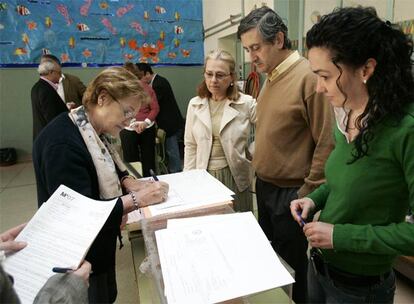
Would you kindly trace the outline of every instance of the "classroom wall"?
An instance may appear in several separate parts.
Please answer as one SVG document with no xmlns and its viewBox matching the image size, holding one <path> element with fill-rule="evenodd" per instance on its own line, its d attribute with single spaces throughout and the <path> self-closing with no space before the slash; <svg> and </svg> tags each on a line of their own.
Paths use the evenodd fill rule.
<svg viewBox="0 0 414 304">
<path fill-rule="evenodd" d="M 17 149 L 18 155 L 18 161 L 25 161 L 31 159 L 32 142 L 32 115 L 30 93 L 32 87 L 39 77 L 35 68 L 16 68 L 10 69 L 2 68 L 0 71 L 0 148 L 9 147 L 13 147 Z M 188 67 L 176 66 L 169 67 L 160 67 L 154 68 L 154 71 L 167 78 L 170 82 L 173 89 L 182 114 L 185 116 L 188 102 L 195 94 L 197 85 L 201 82 L 203 70 L 201 66 L 192 66 Z M 100 68 L 63 68 L 64 72 L 76 75 L 86 84 L 98 73 L 103 69 Z"/>
</svg>

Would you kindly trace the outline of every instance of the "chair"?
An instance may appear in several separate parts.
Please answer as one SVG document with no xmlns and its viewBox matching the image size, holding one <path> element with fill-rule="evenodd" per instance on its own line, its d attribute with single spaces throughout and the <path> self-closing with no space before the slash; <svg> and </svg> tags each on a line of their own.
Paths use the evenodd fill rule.
<svg viewBox="0 0 414 304">
<path fill-rule="evenodd" d="M 163 129 L 159 128 L 158 127 L 156 134 L 156 147 L 155 166 L 156 174 L 158 175 L 167 174 L 169 173 L 167 168 L 166 157 L 165 147 L 166 133 Z"/>
</svg>

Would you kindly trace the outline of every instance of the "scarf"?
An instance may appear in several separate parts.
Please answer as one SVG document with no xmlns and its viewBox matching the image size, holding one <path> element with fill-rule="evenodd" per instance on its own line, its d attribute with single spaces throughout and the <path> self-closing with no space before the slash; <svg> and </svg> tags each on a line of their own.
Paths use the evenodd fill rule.
<svg viewBox="0 0 414 304">
<path fill-rule="evenodd" d="M 89 119 L 84 107 L 80 106 L 69 113 L 69 116 L 76 126 L 77 126 L 91 156 L 97 173 L 100 199 L 111 199 L 122 195 L 122 188 L 116 168 L 117 168 L 121 171 L 126 171 L 126 168 L 119 155 L 111 144 L 108 135 L 103 135 L 99 136 L 89 121 Z"/>
</svg>

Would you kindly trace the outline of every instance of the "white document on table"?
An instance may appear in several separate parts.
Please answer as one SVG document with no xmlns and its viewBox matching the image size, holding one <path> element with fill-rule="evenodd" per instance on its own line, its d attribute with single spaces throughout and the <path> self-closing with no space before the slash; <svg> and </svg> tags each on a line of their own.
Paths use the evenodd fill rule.
<svg viewBox="0 0 414 304">
<path fill-rule="evenodd" d="M 180 219 L 172 221 L 172 225 L 168 224 L 168 228 L 156 232 L 156 238 L 167 300 L 169 304 L 178 303 L 215 303 L 248 295 L 283 286 L 295 281 L 280 261 L 251 212 L 212 216 L 189 219 L 182 219 L 186 223 L 182 225 L 179 223 Z"/>
<path fill-rule="evenodd" d="M 94 240 L 104 224 L 115 205 L 116 199 L 109 201 L 97 201 L 86 197 L 72 190 L 62 184 L 47 201 L 43 204 L 18 236 L 15 241 L 24 241 L 29 244 L 23 249 L 6 258 L 3 264 L 5 269 L 14 279 L 14 287 L 22 303 L 32 303 L 39 290 L 53 274 L 52 267 L 77 268 L 83 260 Z"/>
<path fill-rule="evenodd" d="M 229 201 L 233 199 L 234 192 L 229 189 L 205 170 L 197 169 L 177 173 L 157 176 L 159 180 L 167 182 L 170 187 L 169 193 L 166 202 L 148 207 L 152 216 L 169 213 L 182 211 L 222 202 Z"/>
</svg>

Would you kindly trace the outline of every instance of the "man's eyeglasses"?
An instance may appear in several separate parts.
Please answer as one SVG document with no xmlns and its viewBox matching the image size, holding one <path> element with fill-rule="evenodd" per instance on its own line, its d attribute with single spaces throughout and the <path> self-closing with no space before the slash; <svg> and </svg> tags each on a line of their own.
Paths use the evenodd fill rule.
<svg viewBox="0 0 414 304">
<path fill-rule="evenodd" d="M 230 76 L 230 72 L 229 74 L 220 73 L 206 72 L 205 71 L 204 75 L 206 79 L 211 80 L 214 76 L 216 79 L 216 80 L 220 81 L 225 79 L 226 77 Z"/>
</svg>

